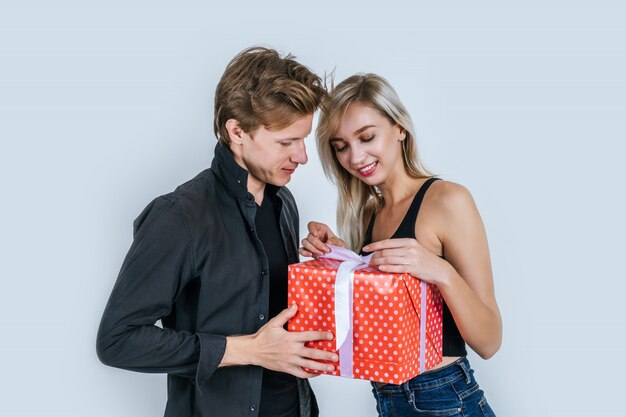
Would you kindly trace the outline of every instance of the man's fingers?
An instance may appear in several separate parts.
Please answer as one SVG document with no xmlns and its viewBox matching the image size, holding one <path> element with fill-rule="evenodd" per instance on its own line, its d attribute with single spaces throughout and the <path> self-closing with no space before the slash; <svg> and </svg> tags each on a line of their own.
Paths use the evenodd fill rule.
<svg viewBox="0 0 626 417">
<path fill-rule="evenodd" d="M 313 373 L 306 371 L 305 370 L 298 366 L 294 366 L 284 371 L 299 378 L 310 378 L 314 377 L 319 376 L 319 374 Z"/>
<path fill-rule="evenodd" d="M 331 372 L 335 370 L 335 366 L 331 364 L 324 363 L 313 360 L 303 359 L 297 364 L 304 368 L 308 368 L 314 370 L 322 372 Z"/>
<path fill-rule="evenodd" d="M 272 324 L 278 327 L 283 327 L 287 322 L 291 318 L 296 314 L 297 310 L 297 306 L 298 305 L 294 304 L 287 308 L 282 311 L 271 320 L 270 321 Z"/>
<path fill-rule="evenodd" d="M 331 332 L 313 331 L 305 331 L 301 332 L 293 332 L 296 341 L 300 342 L 317 341 L 322 341 L 331 340 L 335 337 Z"/>
<path fill-rule="evenodd" d="M 339 360 L 339 356 L 333 352 L 329 352 L 324 350 L 311 348 L 305 348 L 301 356 L 311 359 L 317 360 L 321 360 L 333 362 L 337 362 Z"/>
</svg>

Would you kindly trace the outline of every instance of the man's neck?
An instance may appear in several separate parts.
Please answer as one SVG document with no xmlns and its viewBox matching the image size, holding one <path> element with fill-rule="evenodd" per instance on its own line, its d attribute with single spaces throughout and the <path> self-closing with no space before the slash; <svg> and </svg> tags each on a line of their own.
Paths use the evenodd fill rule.
<svg viewBox="0 0 626 417">
<path fill-rule="evenodd" d="M 248 190 L 254 197 L 256 204 L 261 205 L 263 201 L 266 184 L 249 174 L 248 175 L 248 182 L 247 186 Z"/>
</svg>

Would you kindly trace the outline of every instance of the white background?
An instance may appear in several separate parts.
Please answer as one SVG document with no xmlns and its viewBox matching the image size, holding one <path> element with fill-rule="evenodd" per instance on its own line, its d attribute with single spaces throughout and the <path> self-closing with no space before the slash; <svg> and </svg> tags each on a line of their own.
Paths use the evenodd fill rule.
<svg viewBox="0 0 626 417">
<path fill-rule="evenodd" d="M 623 393 L 626 316 L 623 311 L 626 192 L 623 162 L 626 106 L 626 8 L 621 1 L 357 1 L 351 2 L 249 1 L 1 1 L 0 6 L 0 296 L 1 416 L 155 416 L 164 413 L 165 376 L 133 373 L 105 367 L 95 357 L 95 337 L 99 319 L 131 239 L 131 222 L 153 197 L 170 191 L 209 165 L 215 141 L 212 131 L 213 91 L 226 64 L 240 49 L 260 43 L 291 53 L 319 74 L 335 69 L 338 81 L 355 72 L 377 72 L 390 80 L 415 119 L 422 158 L 433 172 L 469 187 L 481 211 L 490 239 L 497 295 L 504 322 L 504 343 L 499 353 L 488 362 L 470 354 L 478 378 L 498 416 L 624 416 Z M 335 191 L 321 171 L 311 136 L 308 140 L 310 163 L 298 170 L 290 186 L 299 203 L 303 224 L 314 219 L 334 224 Z M 369 384 L 330 376 L 313 379 L 323 416 L 376 416 Z"/>
</svg>

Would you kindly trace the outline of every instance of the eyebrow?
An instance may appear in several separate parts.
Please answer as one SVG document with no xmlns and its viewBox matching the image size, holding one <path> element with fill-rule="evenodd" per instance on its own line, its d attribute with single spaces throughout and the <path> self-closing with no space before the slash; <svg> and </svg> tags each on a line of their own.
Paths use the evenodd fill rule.
<svg viewBox="0 0 626 417">
<path fill-rule="evenodd" d="M 276 139 L 276 141 L 280 142 L 285 141 L 294 141 L 303 139 L 304 138 L 288 137 L 290 138 L 285 137 L 285 138 Z"/>
<path fill-rule="evenodd" d="M 353 134 L 353 135 L 357 135 L 362 132 L 372 127 L 377 127 L 374 125 L 366 125 L 356 130 Z M 329 140 L 331 143 L 337 141 L 343 141 L 343 139 L 341 138 L 330 138 L 330 140 Z"/>
<path fill-rule="evenodd" d="M 353 135 L 356 135 L 364 131 L 369 128 L 374 127 L 376 126 L 374 125 L 368 125 L 364 126 L 354 132 Z"/>
</svg>

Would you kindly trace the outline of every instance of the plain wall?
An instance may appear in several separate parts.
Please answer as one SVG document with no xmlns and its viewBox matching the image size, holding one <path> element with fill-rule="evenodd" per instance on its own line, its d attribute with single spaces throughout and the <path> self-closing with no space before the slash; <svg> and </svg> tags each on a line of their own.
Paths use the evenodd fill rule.
<svg viewBox="0 0 626 417">
<path fill-rule="evenodd" d="M 212 131 L 213 91 L 226 64 L 242 48 L 261 43 L 293 54 L 319 74 L 334 70 L 337 81 L 355 72 L 375 72 L 387 77 L 415 119 L 420 153 L 427 166 L 441 177 L 463 184 L 473 193 L 489 235 L 497 295 L 504 322 L 504 341 L 500 352 L 488 362 L 469 355 L 479 381 L 499 417 L 624 416 L 621 402 L 626 316 L 623 311 L 626 194 L 624 169 L 626 97 L 626 6 L 616 1 L 359 1 L 343 2 L 249 1 L 211 2 L 175 1 L 3 1 L 0 5 L 0 292 L 2 416 L 83 416 L 150 417 L 164 413 L 166 377 L 117 370 L 98 363 L 94 341 L 100 317 L 132 237 L 132 221 L 152 198 L 168 192 L 210 165 L 215 139 Z M 309 219 L 335 224 L 335 188 L 322 174 L 312 135 L 308 140 L 309 163 L 297 171 L 290 186 L 299 204 L 303 233 Z M 324 416 L 376 416 L 368 382 L 323 376 L 312 380 Z"/>
</svg>

